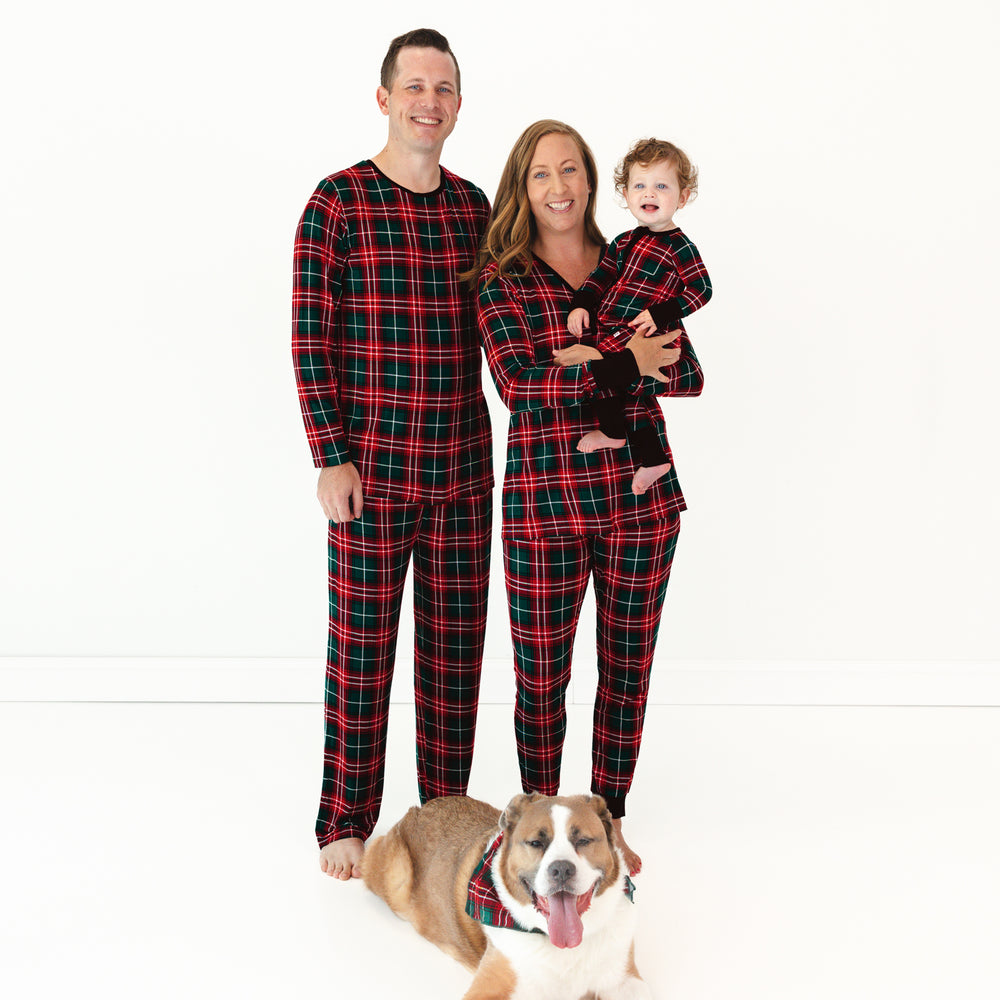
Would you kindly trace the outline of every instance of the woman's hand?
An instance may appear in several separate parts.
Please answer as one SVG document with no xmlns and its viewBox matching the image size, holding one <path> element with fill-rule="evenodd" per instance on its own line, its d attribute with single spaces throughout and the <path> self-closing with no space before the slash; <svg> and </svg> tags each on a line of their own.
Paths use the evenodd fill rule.
<svg viewBox="0 0 1000 1000">
<path fill-rule="evenodd" d="M 553 351 L 553 359 L 556 365 L 563 366 L 570 366 L 582 364 L 587 361 L 600 359 L 604 356 L 595 348 L 587 345 L 577 344 L 566 348 Z"/>
<path fill-rule="evenodd" d="M 680 330 L 647 337 L 639 332 L 635 333 L 626 346 L 634 354 L 641 375 L 652 377 L 661 382 L 668 381 L 667 377 L 659 370 L 663 367 L 673 365 L 679 360 L 681 353 L 680 347 L 669 347 L 680 335 Z"/>
</svg>

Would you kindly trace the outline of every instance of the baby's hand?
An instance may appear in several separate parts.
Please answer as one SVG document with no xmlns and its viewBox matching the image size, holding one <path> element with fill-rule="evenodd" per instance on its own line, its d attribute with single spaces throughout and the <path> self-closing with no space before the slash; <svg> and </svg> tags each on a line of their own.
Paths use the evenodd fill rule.
<svg viewBox="0 0 1000 1000">
<path fill-rule="evenodd" d="M 657 331 L 657 327 L 655 322 L 647 309 L 638 314 L 628 325 L 635 328 L 638 333 L 648 336 Z"/>
<path fill-rule="evenodd" d="M 553 360 L 557 366 L 571 366 L 581 364 L 587 361 L 600 359 L 604 356 L 595 347 L 579 344 L 562 349 L 553 351 Z"/>
<path fill-rule="evenodd" d="M 589 314 L 587 309 L 579 307 L 570 312 L 567 323 L 568 331 L 578 338 L 581 338 L 584 329 L 589 329 Z"/>
</svg>

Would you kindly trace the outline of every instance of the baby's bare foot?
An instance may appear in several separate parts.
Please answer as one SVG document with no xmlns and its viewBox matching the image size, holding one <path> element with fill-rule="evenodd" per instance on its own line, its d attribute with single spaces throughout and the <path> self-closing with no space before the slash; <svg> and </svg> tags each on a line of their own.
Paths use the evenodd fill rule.
<svg viewBox="0 0 1000 1000">
<path fill-rule="evenodd" d="M 626 443 L 626 439 L 617 439 L 609 437 L 599 430 L 594 430 L 586 434 L 579 442 L 577 448 L 580 452 L 589 453 L 597 450 L 610 448 L 615 449 L 623 447 Z"/>
<path fill-rule="evenodd" d="M 622 820 L 618 818 L 611 820 L 616 833 L 617 843 L 623 854 L 630 875 L 635 875 L 641 873 L 642 861 L 638 854 L 628 846 L 621 833 Z"/>
<path fill-rule="evenodd" d="M 330 843 L 320 850 L 320 864 L 321 870 L 330 876 L 344 881 L 361 877 L 361 862 L 364 851 L 364 841 L 358 838 L 346 838 Z"/>
<path fill-rule="evenodd" d="M 651 485 L 668 472 L 671 468 L 671 462 L 648 468 L 640 466 L 634 476 L 632 484 L 632 492 L 636 495 L 641 495 L 645 493 Z"/>
</svg>

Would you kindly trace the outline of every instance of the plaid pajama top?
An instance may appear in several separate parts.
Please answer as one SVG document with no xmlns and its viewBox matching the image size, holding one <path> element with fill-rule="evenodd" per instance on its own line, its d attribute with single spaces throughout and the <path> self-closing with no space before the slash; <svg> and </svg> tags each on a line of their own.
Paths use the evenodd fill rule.
<svg viewBox="0 0 1000 1000">
<path fill-rule="evenodd" d="M 601 534 L 614 527 L 647 522 L 682 510 L 686 507 L 674 467 L 640 497 L 630 491 L 635 465 L 627 448 L 580 452 L 576 447 L 580 438 L 594 427 L 594 417 L 586 403 L 599 392 L 588 364 L 560 368 L 552 360 L 552 351 L 576 342 L 565 327 L 574 288 L 537 256 L 528 275 L 499 277 L 494 263 L 485 267 L 479 283 L 479 325 L 485 344 L 487 362 L 501 397 L 511 412 L 503 493 L 503 538 L 539 538 L 547 536 Z M 640 415 L 657 428 L 669 460 L 673 463 L 656 395 L 693 396 L 701 393 L 704 376 L 686 333 L 678 341 L 683 351 L 677 363 L 664 369 L 668 382 L 642 376 L 627 391 L 626 416 L 634 420 Z M 593 331 L 581 341 L 593 345 Z"/>
<path fill-rule="evenodd" d="M 603 330 L 607 331 L 626 324 L 647 308 L 659 330 L 684 329 L 679 320 L 705 305 L 711 297 L 712 289 L 710 278 L 698 250 L 679 228 L 658 233 L 641 226 L 616 237 L 593 272 L 573 297 L 573 308 L 580 306 L 587 308 Z"/>
<path fill-rule="evenodd" d="M 490 210 L 482 190 L 442 168 L 440 188 L 430 193 L 413 193 L 390 180 L 369 160 L 324 178 L 307 204 L 297 230 L 294 255 L 293 352 L 299 397 L 314 463 L 318 467 L 355 462 L 366 496 L 418 503 L 443 503 L 460 496 L 488 493 L 493 483 L 489 418 L 481 383 L 481 358 L 472 297 L 457 276 L 472 265 Z"/>
</svg>

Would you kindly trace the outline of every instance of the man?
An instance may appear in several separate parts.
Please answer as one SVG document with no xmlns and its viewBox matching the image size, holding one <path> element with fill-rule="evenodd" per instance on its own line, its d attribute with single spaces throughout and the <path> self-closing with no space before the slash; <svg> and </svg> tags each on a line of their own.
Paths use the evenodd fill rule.
<svg viewBox="0 0 1000 1000">
<path fill-rule="evenodd" d="M 389 696 L 404 577 L 413 554 L 418 792 L 422 803 L 436 796 L 466 794 L 471 765 L 485 629 L 492 495 L 491 443 L 472 297 L 457 276 L 472 265 L 490 208 L 481 190 L 439 166 L 440 154 L 461 106 L 459 69 L 446 39 L 433 29 L 419 29 L 394 39 L 384 61 L 376 101 L 388 124 L 387 144 L 378 155 L 323 180 L 305 208 L 296 237 L 293 309 L 293 351 L 301 406 L 315 464 L 321 468 L 317 495 L 329 521 L 329 635 L 325 707 L 326 735 L 323 782 L 317 828 L 322 871 L 343 880 L 359 876 L 364 844 L 377 820 L 382 793 Z"/>
</svg>

